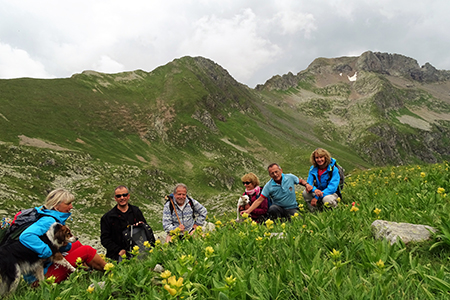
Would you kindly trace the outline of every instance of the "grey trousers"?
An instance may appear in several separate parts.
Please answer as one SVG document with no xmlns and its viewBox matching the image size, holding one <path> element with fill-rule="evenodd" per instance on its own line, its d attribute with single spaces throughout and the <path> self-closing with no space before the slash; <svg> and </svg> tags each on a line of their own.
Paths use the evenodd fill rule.
<svg viewBox="0 0 450 300">
<path fill-rule="evenodd" d="M 338 204 L 337 201 L 338 196 L 335 192 L 334 194 L 328 195 L 317 201 L 322 201 L 323 204 L 328 203 L 328 206 L 332 208 L 336 208 Z M 314 198 L 315 194 L 311 192 L 307 192 L 305 189 L 303 192 L 303 197 L 306 203 L 307 203 L 308 209 L 312 212 L 316 211 L 318 208 L 316 204 L 316 206 L 312 206 L 310 201 Z"/>
</svg>

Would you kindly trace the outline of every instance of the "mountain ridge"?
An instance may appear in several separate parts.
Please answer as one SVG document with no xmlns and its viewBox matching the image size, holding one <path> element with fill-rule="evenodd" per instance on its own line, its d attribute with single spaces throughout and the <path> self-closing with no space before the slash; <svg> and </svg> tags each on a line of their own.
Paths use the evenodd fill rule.
<svg viewBox="0 0 450 300">
<path fill-rule="evenodd" d="M 372 157 L 371 161 L 376 164 L 403 164 L 417 161 L 435 162 L 448 158 L 449 152 L 444 150 L 447 144 L 450 96 L 450 71 L 437 70 L 429 64 L 419 67 L 416 60 L 398 54 L 374 53 L 368 51 L 358 57 L 320 58 L 313 61 L 307 68 L 296 75 L 289 73 L 282 76 L 274 76 L 263 85 L 257 86 L 258 91 L 285 91 L 290 93 L 290 99 L 299 99 L 299 106 L 314 116 L 313 104 L 305 105 L 310 98 L 328 109 L 328 117 L 321 120 L 344 133 L 340 138 L 346 141 L 348 145 L 359 148 L 358 152 Z M 359 110 L 363 110 L 363 117 L 358 118 Z M 402 151 L 406 152 L 406 157 L 402 157 Z M 306 95 L 305 91 L 309 91 L 311 95 Z M 421 140 L 423 145 L 417 147 Z M 322 124 L 322 132 L 326 129 Z"/>
<path fill-rule="evenodd" d="M 295 75 L 291 73 L 270 78 L 263 87 L 252 89 L 236 81 L 223 67 L 208 59 L 200 57 L 183 57 L 149 72 L 139 70 L 115 74 L 86 71 L 65 79 L 0 79 L 0 162 L 6 171 L 0 174 L 5 195 L 27 206 L 38 203 L 50 189 L 63 185 L 84 199 L 85 210 L 98 215 L 115 203 L 110 194 L 116 185 L 125 184 L 132 190 L 136 203 L 157 215 L 164 197 L 176 182 L 184 182 L 192 189 L 191 193 L 215 213 L 235 208 L 235 198 L 243 191 L 239 179 L 244 173 L 255 172 L 263 183 L 269 180 L 266 168 L 269 163 L 279 162 L 285 172 L 305 177 L 310 166 L 309 155 L 317 147 L 327 148 L 347 171 L 375 166 L 435 162 L 450 158 L 449 146 L 450 111 L 447 72 L 434 71 L 429 65 L 421 73 L 412 67 L 414 60 L 401 57 L 395 58 L 412 65 L 401 68 L 388 59 L 379 65 L 380 72 L 357 69 L 358 58 L 315 59 L 308 68 Z M 19 144 L 40 141 L 70 150 L 39 149 Z M 379 56 L 365 53 L 363 67 Z M 1 205 L 12 211 L 16 208 L 2 200 Z M 422 81 L 397 74 L 413 74 Z M 430 83 L 427 78 L 444 78 Z"/>
</svg>

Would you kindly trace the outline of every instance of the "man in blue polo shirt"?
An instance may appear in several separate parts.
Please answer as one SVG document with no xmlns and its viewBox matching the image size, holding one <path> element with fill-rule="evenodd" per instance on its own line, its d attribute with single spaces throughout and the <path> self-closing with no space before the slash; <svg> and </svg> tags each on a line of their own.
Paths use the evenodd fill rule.
<svg viewBox="0 0 450 300">
<path fill-rule="evenodd" d="M 267 214 L 270 219 L 283 218 L 287 218 L 295 214 L 299 210 L 295 193 L 295 184 L 306 185 L 306 180 L 300 179 L 296 176 L 292 174 L 283 174 L 281 167 L 275 163 L 269 164 L 268 170 L 269 174 L 272 179 L 266 183 L 261 193 L 261 195 L 247 210 L 241 211 L 241 214 L 245 213 L 249 214 L 263 202 L 267 198 L 271 198 L 272 202 Z"/>
</svg>

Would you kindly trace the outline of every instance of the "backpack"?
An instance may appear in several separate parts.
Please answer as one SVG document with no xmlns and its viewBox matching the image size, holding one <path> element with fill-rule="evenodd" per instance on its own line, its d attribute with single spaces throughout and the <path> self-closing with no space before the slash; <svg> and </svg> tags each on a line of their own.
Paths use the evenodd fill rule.
<svg viewBox="0 0 450 300">
<path fill-rule="evenodd" d="M 2 223 L 2 236 L 0 241 L 0 245 L 12 242 L 18 240 L 21 233 L 31 225 L 41 218 L 48 215 L 39 214 L 36 208 L 29 208 L 20 211 L 15 215 L 13 220 L 11 221 L 10 226 L 5 226 L 4 229 Z"/>
<path fill-rule="evenodd" d="M 129 246 L 128 248 L 129 252 L 134 246 L 138 246 L 141 249 L 145 249 L 144 242 L 148 241 L 152 247 L 154 247 L 156 239 L 155 239 L 152 228 L 148 224 L 144 223 L 140 223 L 136 225 L 129 225 L 122 233 L 125 240 Z"/>
<path fill-rule="evenodd" d="M 174 202 L 173 194 L 171 194 L 165 197 L 166 203 L 169 202 L 171 202 L 170 204 L 169 206 L 171 214 L 173 214 L 174 208 Z M 193 214 L 193 219 L 195 219 L 194 209 L 194 205 L 192 199 L 187 194 L 186 196 L 188 200 L 188 204 L 191 206 Z M 169 198 L 173 199 L 171 201 L 170 200 Z"/>
<path fill-rule="evenodd" d="M 344 187 L 345 179 L 345 175 L 344 173 L 345 171 L 342 166 L 339 165 L 336 160 L 336 162 L 334 166 L 333 166 L 329 172 L 328 183 L 330 182 L 332 176 L 333 170 L 334 172 L 334 167 L 337 167 L 339 172 L 340 180 L 338 186 L 338 188 L 336 192 L 338 196 L 342 199 L 342 195 L 341 192 Z"/>
</svg>

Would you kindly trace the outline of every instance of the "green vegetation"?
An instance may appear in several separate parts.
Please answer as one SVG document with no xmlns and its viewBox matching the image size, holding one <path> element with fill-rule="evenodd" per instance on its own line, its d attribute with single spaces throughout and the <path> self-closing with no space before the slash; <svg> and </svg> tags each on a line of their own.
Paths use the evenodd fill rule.
<svg viewBox="0 0 450 300">
<path fill-rule="evenodd" d="M 33 290 L 22 281 L 18 290 L 10 299 L 111 299 L 254 299 L 448 299 L 450 292 L 448 258 L 450 254 L 450 240 L 448 216 L 450 212 L 450 176 L 448 163 L 442 164 L 379 168 L 355 173 L 347 178 L 342 201 L 337 209 L 314 214 L 305 211 L 298 191 L 301 214 L 286 222 L 256 224 L 249 222 L 237 223 L 232 220 L 236 216 L 232 211 L 227 215 L 209 217 L 209 221 L 217 224 L 214 231 L 170 244 L 159 244 L 153 249 L 139 249 L 140 253 L 151 252 L 142 259 L 134 259 L 113 265 L 104 275 L 97 272 L 89 273 L 82 271 L 72 274 L 69 280 L 59 285 L 45 283 Z M 441 229 L 432 240 L 408 244 L 399 242 L 391 246 L 386 240 L 374 240 L 370 224 L 377 219 L 428 225 Z M 156 264 L 161 264 L 167 270 L 162 273 L 153 272 Z M 106 283 L 102 289 L 97 283 L 102 281 Z"/>
<path fill-rule="evenodd" d="M 26 78 L 0 81 L 0 188 L 4 194 L 0 201 L 0 216 L 13 216 L 18 210 L 42 204 L 48 191 L 63 186 L 75 194 L 72 228 L 74 232 L 98 239 L 100 217 L 114 205 L 113 188 L 120 184 L 128 185 L 132 194 L 131 203 L 140 207 L 154 231 L 162 230 L 161 217 L 164 198 L 178 181 L 187 183 L 190 195 L 206 206 L 213 222 L 220 221 L 223 225 L 207 237 L 155 248 L 148 259 L 118 265 L 106 275 L 77 273 L 66 283 L 56 286 L 48 284 L 36 290 L 25 288 L 13 297 L 37 299 L 70 298 L 141 298 L 170 299 L 170 295 L 160 284 L 161 278 L 150 270 L 160 262 L 178 278 L 184 277 L 182 294 L 186 298 L 280 298 L 330 299 L 396 298 L 398 292 L 405 298 L 446 298 L 448 294 L 448 269 L 440 266 L 448 255 L 449 234 L 442 214 L 449 214 L 448 197 L 438 189 L 449 190 L 447 172 L 437 172 L 448 168 L 446 164 L 416 167 L 386 168 L 362 171 L 375 165 L 421 163 L 449 160 L 450 124 L 447 120 L 450 107 L 445 101 L 417 88 L 401 89 L 383 74 L 361 71 L 356 82 L 333 81 L 336 70 L 351 66 L 326 59 L 319 59 L 307 70 L 296 75 L 298 82 L 276 82 L 281 76 L 272 79 L 272 86 L 284 86 L 286 90 L 253 90 L 235 81 L 222 67 L 202 57 L 183 57 L 147 73 L 141 70 L 116 74 L 105 74 L 89 71 L 64 79 L 40 80 Z M 269 163 L 278 162 L 285 172 L 305 177 L 310 166 L 309 155 L 317 147 L 327 148 L 350 175 L 343 202 L 338 209 L 314 215 L 307 213 L 283 225 L 276 223 L 273 228 L 231 223 L 237 198 L 242 192 L 241 175 L 250 172 L 257 173 L 263 185 L 269 178 L 266 168 Z M 377 217 L 393 221 L 417 222 L 443 228 L 434 241 L 416 245 L 389 245 L 371 238 L 370 223 Z M 397 115 L 413 115 L 413 110 L 433 125 L 430 132 L 398 122 Z M 105 290 L 86 291 L 92 277 L 94 281 L 106 281 Z M 284 239 L 267 238 L 263 233 L 283 232 Z M 359 211 L 349 212 L 351 202 L 359 203 Z M 324 84 L 321 74 L 325 75 L 330 84 L 319 88 L 317 82 Z M 206 247 L 215 250 L 206 257 Z"/>
<path fill-rule="evenodd" d="M 319 95 L 326 96 L 334 96 L 347 97 L 350 95 L 351 91 L 349 84 L 345 83 L 338 83 L 340 84 L 331 85 L 321 88 L 316 88 L 312 91 Z"/>
</svg>

